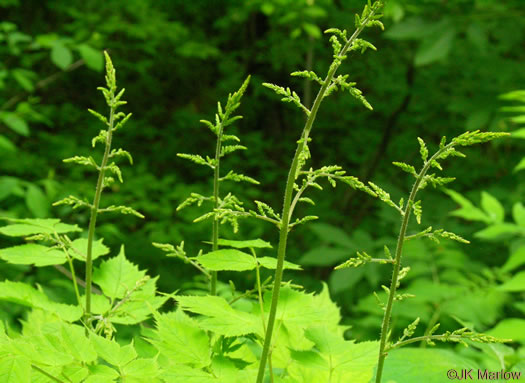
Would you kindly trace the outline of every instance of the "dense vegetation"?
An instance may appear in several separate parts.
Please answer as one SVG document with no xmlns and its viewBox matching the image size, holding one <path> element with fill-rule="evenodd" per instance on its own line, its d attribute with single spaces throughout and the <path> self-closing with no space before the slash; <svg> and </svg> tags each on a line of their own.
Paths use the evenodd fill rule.
<svg viewBox="0 0 525 383">
<path fill-rule="evenodd" d="M 0 1 L 0 169 L 0 319 L 0 380 L 8 382 L 143 382 L 209 382 L 262 381 L 265 370 L 267 382 L 368 382 L 375 378 L 387 382 L 446 382 L 448 370 L 525 372 L 525 159 L 524 154 L 525 90 L 525 9 L 521 0 L 410 1 L 389 0 L 383 10 L 380 2 L 323 0 L 196 1 L 11 1 Z"/>
</svg>

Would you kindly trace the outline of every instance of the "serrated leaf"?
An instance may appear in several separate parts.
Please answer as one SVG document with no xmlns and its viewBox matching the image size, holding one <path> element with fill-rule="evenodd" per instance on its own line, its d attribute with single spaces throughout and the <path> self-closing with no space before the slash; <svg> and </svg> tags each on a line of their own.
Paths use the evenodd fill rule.
<svg viewBox="0 0 525 383">
<path fill-rule="evenodd" d="M 177 310 L 166 314 L 161 314 L 156 317 L 156 329 L 155 338 L 149 341 L 155 345 L 162 355 L 178 363 L 189 364 L 197 368 L 201 368 L 209 366 L 211 362 L 209 346 L 209 338 L 205 331 L 199 328 L 197 321 L 189 317 L 181 310 Z"/>
<path fill-rule="evenodd" d="M 24 357 L 16 355 L 9 355 L 6 357 L 0 358 L 0 381 L 7 383 L 31 383 L 31 365 L 30 360 Z"/>
<path fill-rule="evenodd" d="M 318 295 L 309 294 L 297 291 L 287 287 L 281 288 L 279 302 L 276 317 L 288 326 L 297 326 L 301 328 L 316 326 L 326 326 L 331 325 L 336 326 L 339 322 L 340 316 L 338 308 L 334 303 L 330 301 L 326 285 L 323 285 L 324 288 L 322 293 Z M 266 292 L 264 298 L 264 304 L 265 312 L 269 312 L 271 301 L 271 292 Z"/>
<path fill-rule="evenodd" d="M 116 341 L 107 339 L 101 336 L 91 333 L 90 336 L 90 340 L 94 348 L 100 357 L 109 363 L 115 366 L 123 366 L 125 365 L 137 357 L 137 354 L 132 344 L 122 347 Z"/>
<path fill-rule="evenodd" d="M 150 279 L 141 287 L 133 292 L 129 297 L 118 309 L 111 318 L 111 322 L 121 324 L 136 324 L 146 320 L 168 300 L 169 296 L 156 296 L 156 281 L 158 277 Z"/>
<path fill-rule="evenodd" d="M 65 254 L 61 251 L 56 249 L 50 249 L 49 247 L 33 243 L 26 244 L 0 249 L 0 258 L 12 264 L 27 265 L 34 265 L 38 267 L 53 265 L 57 265 L 65 263 L 67 259 Z"/>
<path fill-rule="evenodd" d="M 89 375 L 86 380 L 82 381 L 82 383 L 115 383 L 115 379 L 116 379 L 121 375 L 117 371 L 105 365 L 99 364 L 95 365 L 89 365 L 88 367 L 89 371 Z"/>
<path fill-rule="evenodd" d="M 317 356 L 309 355 L 306 359 L 304 353 L 301 359 L 297 360 L 299 363 L 293 364 L 289 369 L 290 375 L 298 381 L 306 381 L 310 382 L 317 381 L 322 382 L 334 380 L 332 381 L 348 382 L 367 383 L 373 378 L 373 370 L 376 363 L 374 356 L 377 352 L 378 348 L 378 342 L 369 342 L 355 343 L 352 341 L 345 341 L 343 337 L 324 327 L 314 327 L 306 330 L 305 335 L 308 339 L 315 343 Z"/>
<path fill-rule="evenodd" d="M 257 257 L 257 262 L 263 267 L 268 269 L 275 270 L 277 265 L 277 259 L 272 257 Z M 284 269 L 298 270 L 302 270 L 301 266 L 287 261 L 285 259 L 284 264 Z"/>
<path fill-rule="evenodd" d="M 155 378 L 159 375 L 160 371 L 157 363 L 156 358 L 138 358 L 125 365 L 122 369 L 121 376 L 124 377 L 123 381 L 131 383 L 142 383 L 146 381 L 155 381 Z"/>
<path fill-rule="evenodd" d="M 218 239 L 218 245 L 221 246 L 231 247 L 240 249 L 241 248 L 272 248 L 271 244 L 261 239 L 247 240 L 236 240 Z"/>
<path fill-rule="evenodd" d="M 225 270 L 234 271 L 240 271 L 253 270 L 256 266 L 255 260 L 253 256 L 235 249 L 220 249 L 197 257 L 198 262 L 207 269 L 215 271 L 221 271 Z"/>
<path fill-rule="evenodd" d="M 77 225 L 72 225 L 61 223 L 59 219 L 20 219 L 0 218 L 14 223 L 0 228 L 0 233 L 8 236 L 19 237 L 23 237 L 38 234 L 51 234 L 56 233 L 60 234 L 81 231 Z"/>
<path fill-rule="evenodd" d="M 85 334 L 85 329 L 81 326 L 63 323 L 65 324 L 62 324 L 60 333 L 63 347 L 67 350 L 69 355 L 70 355 L 80 362 L 87 363 L 93 362 L 97 358 L 97 354 Z"/>
<path fill-rule="evenodd" d="M 140 271 L 137 266 L 133 264 L 126 259 L 123 245 L 118 256 L 102 262 L 99 268 L 95 268 L 93 275 L 93 281 L 101 288 L 105 295 L 113 299 L 120 299 L 124 297 L 127 292 L 135 288 L 137 282 L 145 277 L 145 271 Z"/>
<path fill-rule="evenodd" d="M 260 317 L 257 315 L 237 310 L 231 307 L 224 298 L 216 296 L 177 296 L 176 299 L 181 309 L 205 316 L 198 320 L 199 325 L 204 329 L 208 330 L 227 337 L 236 336 L 241 336 L 254 333 L 262 335 L 262 325 Z"/>
</svg>

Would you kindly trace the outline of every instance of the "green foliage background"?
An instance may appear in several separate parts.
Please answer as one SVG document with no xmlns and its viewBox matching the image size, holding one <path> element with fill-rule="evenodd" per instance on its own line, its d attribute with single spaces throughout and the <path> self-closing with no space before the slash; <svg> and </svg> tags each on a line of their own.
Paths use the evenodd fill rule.
<svg viewBox="0 0 525 383">
<path fill-rule="evenodd" d="M 232 127 L 249 150 L 223 160 L 226 165 L 260 181 L 261 186 L 227 186 L 247 201 L 257 199 L 279 208 L 292 150 L 304 117 L 293 106 L 281 103 L 261 85 L 265 81 L 293 87 L 308 105 L 316 93 L 305 80 L 288 77 L 292 71 L 305 69 L 325 73 L 332 50 L 321 32 L 331 26 L 349 26 L 363 2 L 339 0 L 129 1 L 0 0 L 0 215 L 12 217 L 58 218 L 85 228 L 87 217 L 67 207 L 51 207 L 52 202 L 71 194 L 92 198 L 94 180 L 84 171 L 64 165 L 61 160 L 74 154 L 88 154 L 87 143 L 99 127 L 85 109 L 102 110 L 102 101 L 96 92 L 102 74 L 104 49 L 110 52 L 134 116 L 119 136 L 120 144 L 133 154 L 136 165 L 124 170 L 125 183 L 113 186 L 118 195 L 106 194 L 108 204 L 129 204 L 146 216 L 145 221 L 130 216 L 101 218 L 98 233 L 114 253 L 125 243 L 127 258 L 157 276 L 160 291 L 190 290 L 198 286 L 187 265 L 165 256 L 150 243 L 185 241 L 187 253 L 195 253 L 209 241 L 210 222 L 191 223 L 202 211 L 196 206 L 177 213 L 176 208 L 191 191 L 207 194 L 212 186 L 208 173 L 175 156 L 180 152 L 214 153 L 214 137 L 197 123 L 213 114 L 217 104 L 249 74 L 253 76 L 241 108 L 244 119 Z M 521 0 L 389 0 L 385 12 L 386 33 L 370 30 L 366 37 L 380 50 L 342 64 L 375 109 L 371 113 L 345 94 L 335 95 L 322 107 L 311 148 L 314 167 L 336 163 L 363 180 L 371 180 L 390 191 L 395 201 L 408 192 L 411 180 L 391 165 L 392 160 L 413 163 L 418 158 L 416 137 L 421 137 L 435 149 L 441 136 L 454 136 L 475 129 L 509 132 L 519 128 L 500 108 L 511 103 L 498 96 L 525 87 L 525 6 Z M 523 209 L 525 182 L 523 170 L 512 171 L 523 157 L 524 141 L 517 137 L 466 150 L 468 165 L 451 167 L 448 175 L 457 178 L 452 188 L 462 195 L 426 190 L 423 220 L 471 239 L 471 245 L 414 241 L 407 244 L 407 262 L 412 268 L 408 290 L 418 298 L 401 303 L 395 318 L 402 329 L 417 315 L 428 326 L 439 318 L 445 330 L 457 327 L 457 321 L 473 324 L 480 331 L 492 330 L 505 338 L 525 333 L 525 278 L 514 282 L 517 287 L 495 288 L 523 272 L 523 262 L 501 269 L 511 256 L 525 260 Z M 317 206 L 304 208 L 304 213 L 321 216 L 319 223 L 293 229 L 287 259 L 302 266 L 306 272 L 287 271 L 289 278 L 311 290 L 321 291 L 321 281 L 327 281 L 332 296 L 342 308 L 343 324 L 351 325 L 350 338 L 362 341 L 376 339 L 382 313 L 371 294 L 389 279 L 389 269 L 371 264 L 356 270 L 333 271 L 333 267 L 362 249 L 373 255 L 383 252 L 382 244 L 396 241 L 398 216 L 365 195 L 327 186 L 331 192 L 315 191 Z M 0 278 L 46 284 L 47 293 L 73 303 L 73 291 L 57 270 L 0 264 Z M 277 241 L 274 228 L 252 221 L 241 221 L 241 237 Z M 2 303 L 0 317 L 15 326 L 21 311 Z M 239 289 L 253 287 L 253 279 L 241 279 L 233 274 L 221 279 L 231 278 Z M 1 237 L 0 248 L 18 243 L 12 239 Z M 515 230 L 499 227 L 504 223 L 517 226 Z M 263 250 L 261 255 L 273 255 L 274 250 Z M 470 206 L 460 195 L 474 202 Z"/>
</svg>

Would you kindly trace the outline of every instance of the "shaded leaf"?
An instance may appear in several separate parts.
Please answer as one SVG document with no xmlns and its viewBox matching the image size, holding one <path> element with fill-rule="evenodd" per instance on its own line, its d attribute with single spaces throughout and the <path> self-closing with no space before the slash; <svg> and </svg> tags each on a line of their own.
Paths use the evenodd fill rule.
<svg viewBox="0 0 525 383">
<path fill-rule="evenodd" d="M 257 262 L 263 267 L 268 269 L 275 270 L 277 265 L 277 259 L 272 257 L 257 257 Z M 285 259 L 284 264 L 284 269 L 298 270 L 302 270 L 301 266 L 287 261 Z"/>
<path fill-rule="evenodd" d="M 103 57 L 102 52 L 91 47 L 85 44 L 82 44 L 77 46 L 79 52 L 87 67 L 96 71 L 101 71 L 104 66 L 104 61 Z"/>
<path fill-rule="evenodd" d="M 447 57 L 452 47 L 452 44 L 456 34 L 456 32 L 451 26 L 442 33 L 435 34 L 423 40 L 415 56 L 415 66 L 421 66 L 429 64 Z"/>
<path fill-rule="evenodd" d="M 502 267 L 502 271 L 508 272 L 513 270 L 524 264 L 525 264 L 525 246 L 520 246 L 517 250 L 513 252 Z"/>
<path fill-rule="evenodd" d="M 43 218 L 49 215 L 50 201 L 41 189 L 37 186 L 33 184 L 30 184 L 27 189 L 25 200 L 28 208 L 34 216 L 39 218 Z"/>
<path fill-rule="evenodd" d="M 66 47 L 63 43 L 57 41 L 53 45 L 51 52 L 51 58 L 52 62 L 60 68 L 64 70 L 72 63 L 73 59 L 70 49 Z"/>
<path fill-rule="evenodd" d="M 347 259 L 352 253 L 351 249 L 340 248 L 332 247 L 322 246 L 313 249 L 309 251 L 301 257 L 298 261 L 299 264 L 305 266 L 331 266 L 336 264 L 343 260 Z"/>
<path fill-rule="evenodd" d="M 15 113 L 11 112 L 0 112 L 0 120 L 8 127 L 15 132 L 23 136 L 29 136 L 29 128 L 25 120 L 20 117 Z"/>
<path fill-rule="evenodd" d="M 500 202 L 496 198 L 486 191 L 482 191 L 481 198 L 481 206 L 491 219 L 496 222 L 503 222 L 504 218 L 504 209 Z"/>
</svg>

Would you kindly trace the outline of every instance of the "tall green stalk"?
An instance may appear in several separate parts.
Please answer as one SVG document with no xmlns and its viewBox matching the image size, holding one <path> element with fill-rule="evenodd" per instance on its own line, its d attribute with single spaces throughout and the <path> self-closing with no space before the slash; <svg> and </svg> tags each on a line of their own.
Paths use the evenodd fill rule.
<svg viewBox="0 0 525 383">
<path fill-rule="evenodd" d="M 384 312 L 381 330 L 381 334 L 378 361 L 376 377 L 376 383 L 381 382 L 384 363 L 386 356 L 385 350 L 388 336 L 393 304 L 399 282 L 399 274 L 401 263 L 402 252 L 409 220 L 415 200 L 416 195 L 423 179 L 434 160 L 438 158 L 440 154 L 449 149 L 453 145 L 450 144 L 445 147 L 434 154 L 424 165 L 422 169 L 419 173 L 413 186 L 404 211 L 402 217 L 401 226 L 396 246 L 396 250 L 394 260 L 393 270 L 388 299 Z"/>
<path fill-rule="evenodd" d="M 68 197 L 54 203 L 54 205 L 70 205 L 74 208 L 85 207 L 90 208 L 90 217 L 88 229 L 87 248 L 85 259 L 85 274 L 86 280 L 84 316 L 88 327 L 90 327 L 91 317 L 92 279 L 93 259 L 93 246 L 98 213 L 111 212 L 119 212 L 123 214 L 133 214 L 143 219 L 142 214 L 129 207 L 123 206 L 112 206 L 105 208 L 100 208 L 100 203 L 103 190 L 114 182 L 114 177 L 108 176 L 108 172 L 117 177 L 119 181 L 123 183 L 121 171 L 117 164 L 109 159 L 117 157 L 126 157 L 132 164 L 132 158 L 129 152 L 122 149 L 112 149 L 112 143 L 113 133 L 124 125 L 132 114 L 117 113 L 117 108 L 127 103 L 121 100 L 125 90 L 121 89 L 117 94 L 116 73 L 108 53 L 104 52 L 106 63 L 106 82 L 107 88 L 102 87 L 98 88 L 103 94 L 109 109 L 109 119 L 90 109 L 89 112 L 102 122 L 105 126 L 92 141 L 93 148 L 98 142 L 103 143 L 105 147 L 101 163 L 97 164 L 93 157 L 74 156 L 63 161 L 70 162 L 93 168 L 99 172 L 92 204 L 73 196 Z"/>
<path fill-rule="evenodd" d="M 86 289 L 85 314 L 88 319 L 91 312 L 92 275 L 92 264 L 93 242 L 95 234 L 96 222 L 100 204 L 100 201 L 103 189 L 103 183 L 105 175 L 106 165 L 107 167 L 111 146 L 114 121 L 115 107 L 110 105 L 110 115 L 103 158 L 100 166 L 93 203 L 91 207 L 91 211 L 88 232 L 88 238 L 86 260 Z M 114 92 L 111 96 L 112 105 L 114 105 Z"/>
<path fill-rule="evenodd" d="M 393 163 L 414 176 L 416 180 L 412 188 L 404 209 L 401 201 L 399 206 L 395 205 L 390 199 L 388 194 L 381 193 L 380 198 L 392 206 L 397 208 L 401 215 L 402 220 L 393 261 L 393 271 L 386 305 L 384 307 L 384 314 L 381 329 L 381 334 L 375 383 L 381 383 L 385 360 L 389 351 L 411 343 L 423 341 L 430 343 L 435 340 L 454 342 L 464 342 L 465 338 L 474 341 L 484 343 L 505 342 L 505 340 L 477 333 L 465 328 L 439 335 L 434 335 L 440 323 L 434 323 L 432 328 L 426 330 L 424 336 L 412 338 L 420 319 L 418 318 L 404 330 L 404 335 L 395 344 L 389 343 L 390 325 L 394 301 L 397 299 L 396 292 L 405 273 L 401 272 L 401 262 L 404 242 L 411 238 L 428 237 L 436 239 L 438 237 L 450 239 L 465 243 L 470 243 L 456 234 L 440 230 L 432 231 L 432 226 L 417 234 L 408 236 L 406 234 L 411 213 L 414 213 L 420 224 L 421 208 L 420 202 L 415 199 L 418 191 L 422 189 L 428 184 L 435 186 L 442 186 L 454 180 L 454 178 L 437 177 L 433 174 L 426 174 L 431 167 L 443 169 L 437 160 L 443 160 L 450 156 L 464 157 L 464 154 L 455 150 L 455 146 L 469 146 L 475 144 L 487 142 L 508 135 L 504 133 L 483 132 L 476 131 L 472 132 L 466 132 L 459 136 L 452 139 L 450 143 L 445 145 L 446 141 L 444 136 L 441 142 L 438 151 L 428 159 L 428 150 L 423 140 L 418 138 L 420 145 L 420 153 L 424 164 L 418 174 L 413 166 L 402 163 Z M 377 186 L 373 185 L 375 190 L 380 190 Z"/>
<path fill-rule="evenodd" d="M 222 157 L 237 150 L 246 150 L 243 145 L 227 145 L 228 141 L 240 142 L 239 138 L 234 135 L 224 133 L 224 129 L 243 117 L 233 114 L 240 105 L 240 101 L 249 84 L 250 76 L 248 76 L 237 92 L 229 95 L 224 109 L 219 101 L 215 118 L 215 123 L 205 120 L 200 121 L 216 135 L 216 144 L 214 158 L 207 156 L 205 160 L 201 155 L 181 153 L 176 156 L 190 160 L 196 164 L 208 167 L 213 170 L 213 194 L 209 196 L 204 196 L 194 192 L 182 203 L 177 207 L 177 211 L 195 203 L 200 206 L 204 201 L 211 201 L 213 205 L 213 210 L 195 219 L 194 222 L 212 218 L 212 252 L 218 251 L 219 246 L 220 224 L 226 221 L 231 223 L 235 233 L 238 227 L 237 221 L 239 213 L 243 212 L 242 204 L 235 196 L 230 193 L 221 198 L 220 187 L 221 182 L 228 180 L 239 182 L 259 183 L 252 178 L 237 173 L 232 170 L 222 177 L 220 173 L 220 163 Z M 179 252 L 172 245 L 154 244 L 169 252 L 174 251 L 187 262 L 191 263 L 202 271 L 210 279 L 210 295 L 217 295 L 217 271 L 207 272 L 186 256 L 181 247 Z"/>
<path fill-rule="evenodd" d="M 280 228 L 276 270 L 275 272 L 271 306 L 269 316 L 256 383 L 263 383 L 265 370 L 271 343 L 275 322 L 281 284 L 282 280 L 284 263 L 291 216 L 291 207 L 294 185 L 300 161 L 308 141 L 311 130 L 321 103 L 326 95 L 328 88 L 333 85 L 332 82 L 335 74 L 347 53 L 363 30 L 373 18 L 375 14 L 381 6 L 381 2 L 376 2 L 351 36 L 337 54 L 325 78 L 310 110 L 299 141 L 289 170 L 284 194 L 284 198 Z"/>
<path fill-rule="evenodd" d="M 222 121 L 217 128 L 217 136 L 215 156 L 214 169 L 213 194 L 214 210 L 217 210 L 219 207 L 219 203 L 220 175 L 220 164 L 222 141 L 222 137 L 224 129 Z M 219 220 L 216 215 L 213 220 L 212 241 L 212 251 L 218 251 L 219 227 Z M 217 275 L 217 271 L 211 271 L 210 291 L 211 295 L 216 295 Z"/>
</svg>

